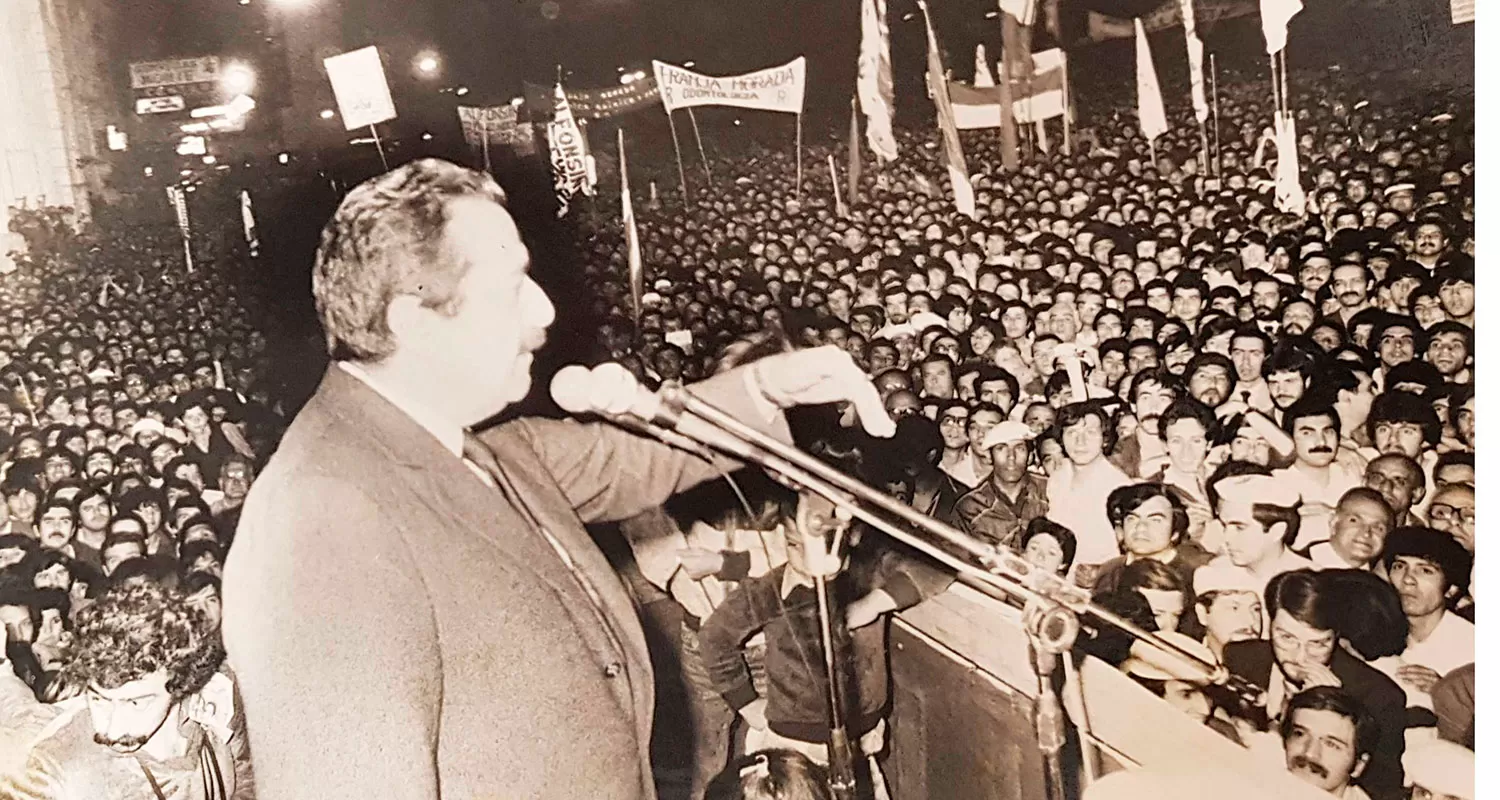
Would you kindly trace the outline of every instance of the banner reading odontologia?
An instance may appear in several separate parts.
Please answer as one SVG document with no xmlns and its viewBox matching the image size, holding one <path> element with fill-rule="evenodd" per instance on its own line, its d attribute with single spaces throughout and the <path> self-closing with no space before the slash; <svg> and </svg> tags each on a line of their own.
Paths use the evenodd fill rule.
<svg viewBox="0 0 1500 800">
<path fill-rule="evenodd" d="M 658 61 L 653 61 L 657 84 L 663 102 L 669 113 L 675 109 L 709 105 L 729 106 L 778 112 L 801 113 L 805 88 L 806 68 L 805 57 L 799 57 L 787 64 L 737 76 L 716 77 L 704 75 Z"/>
</svg>

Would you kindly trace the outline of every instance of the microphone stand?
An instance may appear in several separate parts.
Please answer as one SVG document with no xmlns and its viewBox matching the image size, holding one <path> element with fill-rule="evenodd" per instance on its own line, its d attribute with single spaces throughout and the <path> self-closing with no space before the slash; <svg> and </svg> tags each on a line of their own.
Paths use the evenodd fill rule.
<svg viewBox="0 0 1500 800">
<path fill-rule="evenodd" d="M 1082 616 L 1088 616 L 1177 657 L 1203 680 L 1223 687 L 1247 705 L 1265 706 L 1265 691 L 1232 674 L 1223 665 L 1207 662 L 1173 643 L 1092 602 L 1089 592 L 1045 571 L 1034 568 L 1013 551 L 985 543 L 942 522 L 926 516 L 782 442 L 743 423 L 721 409 L 674 385 L 657 393 L 666 416 L 675 419 L 688 415 L 727 439 L 678 431 L 715 449 L 766 468 L 772 477 L 798 490 L 806 489 L 827 499 L 840 513 L 859 519 L 954 570 L 961 582 L 1002 603 L 1017 600 L 1043 608 L 1027 629 L 1036 646 L 1038 682 L 1046 685 L 1038 702 L 1037 728 L 1049 771 L 1049 798 L 1063 797 L 1061 764 L 1057 759 L 1061 749 L 1063 717 L 1048 681 L 1062 654 L 1071 649 Z M 827 612 L 826 587 L 819 587 L 820 611 L 828 669 L 833 669 L 832 624 Z M 889 519 L 867 507 L 872 506 L 896 519 Z M 830 709 L 839 708 L 838 698 L 831 698 Z"/>
<path fill-rule="evenodd" d="M 829 787 L 835 800 L 855 800 L 857 785 L 854 755 L 850 740 L 845 712 L 847 697 L 845 680 L 847 655 L 842 645 L 848 638 L 835 636 L 835 599 L 832 586 L 823 569 L 811 569 L 816 594 L 825 673 L 828 684 L 827 694 L 830 732 L 828 742 Z M 809 530 L 799 519 L 799 528 L 803 528 L 804 550 L 811 557 L 811 546 L 817 546 L 819 559 L 838 558 L 839 542 L 847 522 L 843 522 L 830 543 L 824 532 Z"/>
</svg>

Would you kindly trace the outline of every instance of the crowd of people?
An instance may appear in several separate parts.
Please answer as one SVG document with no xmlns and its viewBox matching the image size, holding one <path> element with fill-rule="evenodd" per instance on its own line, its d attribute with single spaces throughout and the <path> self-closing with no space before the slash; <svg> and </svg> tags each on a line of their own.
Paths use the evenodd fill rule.
<svg viewBox="0 0 1500 800">
<path fill-rule="evenodd" d="M 1154 162 L 1130 115 L 1099 111 L 1075 137 L 1073 154 L 1036 149 L 1017 172 L 1003 172 L 984 139 L 968 140 L 978 210 L 972 220 L 953 211 L 931 132 L 902 132 L 900 160 L 868 173 L 841 215 L 816 167 L 798 198 L 789 154 L 762 151 L 717 158 L 718 188 L 640 211 L 647 290 L 633 308 L 618 215 L 579 207 L 577 238 L 598 321 L 594 361 L 617 361 L 648 386 L 698 381 L 779 352 L 830 345 L 850 355 L 877 388 L 895 435 L 870 437 L 847 407 L 796 409 L 788 418 L 803 448 L 924 513 L 1092 592 L 1096 603 L 1261 689 L 1264 704 L 1239 703 L 1156 649 L 1089 619 L 1078 651 L 1106 660 L 1173 707 L 1338 798 L 1397 800 L 1407 789 L 1473 800 L 1475 544 L 1473 98 L 1423 91 L 1373 93 L 1327 76 L 1293 76 L 1306 207 L 1277 209 L 1264 87 L 1252 79 L 1224 91 L 1222 150 L 1204 159 L 1196 126 L 1184 123 L 1156 142 Z M 75 231 L 43 211 L 18 223 L 31 248 L 16 272 L 0 277 L 0 457 L 6 518 L 0 533 L 0 619 L 7 637 L 0 678 L 0 795 L 19 798 L 253 798 L 249 720 L 219 636 L 221 576 L 247 495 L 288 421 L 266 378 L 270 353 L 227 276 L 234 256 L 184 272 L 176 230 L 94 225 Z M 620 523 L 639 577 L 682 606 L 676 652 L 690 705 L 694 797 L 825 797 L 829 723 L 814 577 L 833 579 L 848 660 L 846 716 L 862 788 L 889 797 L 880 769 L 891 699 L 884 619 L 947 588 L 951 574 L 763 475 L 741 472 Z M 848 559 L 808 551 L 800 532 L 847 528 Z M 842 149 L 812 146 L 812 163 Z"/>
</svg>

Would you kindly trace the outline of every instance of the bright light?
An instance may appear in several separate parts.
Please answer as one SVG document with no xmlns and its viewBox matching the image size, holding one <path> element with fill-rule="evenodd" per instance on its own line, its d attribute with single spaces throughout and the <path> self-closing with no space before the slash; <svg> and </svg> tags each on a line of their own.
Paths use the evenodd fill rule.
<svg viewBox="0 0 1500 800">
<path fill-rule="evenodd" d="M 223 87 L 232 94 L 247 94 L 254 88 L 256 79 L 255 71 L 247 64 L 235 62 L 228 65 L 224 71 L 220 80 Z"/>
<path fill-rule="evenodd" d="M 335 115 L 335 111 L 331 109 L 322 109 L 319 114 L 320 118 L 326 120 L 332 119 Z"/>
<path fill-rule="evenodd" d="M 468 87 L 464 86 L 460 86 L 455 89 L 455 94 L 458 96 L 463 96 L 468 95 L 469 91 Z"/>
<path fill-rule="evenodd" d="M 284 165 L 289 163 L 290 159 L 290 155 L 285 152 L 278 154 L 277 158 L 279 163 Z"/>
<path fill-rule="evenodd" d="M 993 19 L 998 16 L 998 12 L 993 10 L 988 12 L 984 16 L 984 18 L 989 19 Z"/>
<path fill-rule="evenodd" d="M 211 154 L 207 155 L 203 155 L 202 162 L 207 165 L 211 165 L 216 164 L 217 160 L 215 156 Z"/>
<path fill-rule="evenodd" d="M 522 105 L 525 99 L 521 97 L 516 97 L 511 100 L 510 105 L 514 107 L 518 107 Z"/>
<path fill-rule="evenodd" d="M 183 169 L 180 173 L 181 176 L 186 177 L 191 175 L 192 173 L 191 169 Z"/>
<path fill-rule="evenodd" d="M 692 68 L 696 65 L 694 61 L 687 61 L 682 65 L 686 68 Z"/>
<path fill-rule="evenodd" d="M 647 76 L 646 72 L 642 70 L 635 73 L 635 80 L 644 80 Z"/>
<path fill-rule="evenodd" d="M 421 137 L 423 141 L 430 141 L 433 139 L 433 135 L 429 132 L 424 132 Z"/>
<path fill-rule="evenodd" d="M 418 55 L 414 64 L 417 70 L 425 75 L 433 75 L 437 73 L 440 63 L 436 54 L 429 52 L 425 52 Z"/>
<path fill-rule="evenodd" d="M 154 169 L 150 166 L 146 166 L 143 171 L 145 177 L 149 178 L 154 176 Z"/>
<path fill-rule="evenodd" d="M 619 80 L 622 85 L 629 85 L 635 82 L 636 78 L 636 73 L 627 73 L 620 76 Z"/>
</svg>

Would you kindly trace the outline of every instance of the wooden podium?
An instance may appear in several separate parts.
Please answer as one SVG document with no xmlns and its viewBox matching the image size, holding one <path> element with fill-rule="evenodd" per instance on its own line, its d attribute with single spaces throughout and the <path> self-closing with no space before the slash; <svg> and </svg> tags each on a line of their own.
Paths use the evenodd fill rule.
<svg viewBox="0 0 1500 800">
<path fill-rule="evenodd" d="M 901 800 L 1047 800 L 1046 775 L 1034 719 L 1039 688 L 1019 610 L 956 582 L 948 591 L 898 615 L 891 623 L 890 651 L 893 703 L 889 726 L 889 751 L 884 766 L 892 797 Z M 1216 800 L 1328 800 L 1327 794 L 1289 775 L 1281 759 L 1280 740 L 1271 735 L 1244 748 L 1179 712 L 1105 663 L 1088 657 L 1078 670 L 1080 691 L 1090 730 L 1102 744 L 1099 762 L 1103 774 L 1123 767 L 1168 772 L 1210 769 L 1226 781 Z M 1077 746 L 1062 751 L 1069 798 L 1079 797 L 1081 763 Z M 1080 709 L 1068 703 L 1069 717 L 1081 716 Z"/>
</svg>

